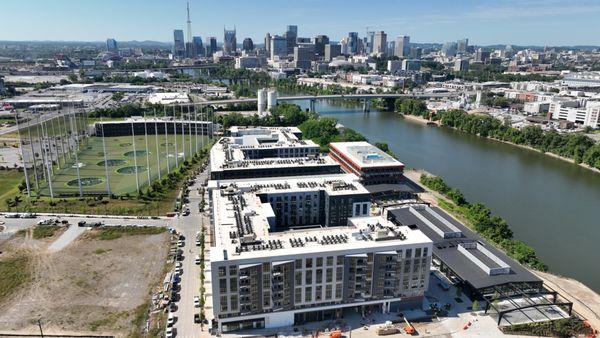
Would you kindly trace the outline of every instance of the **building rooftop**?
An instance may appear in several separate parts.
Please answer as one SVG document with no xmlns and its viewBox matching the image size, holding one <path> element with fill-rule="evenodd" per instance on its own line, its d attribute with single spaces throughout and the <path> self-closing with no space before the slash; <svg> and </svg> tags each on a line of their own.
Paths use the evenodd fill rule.
<svg viewBox="0 0 600 338">
<path fill-rule="evenodd" d="M 319 146 L 311 140 L 303 140 L 299 138 L 301 131 L 295 127 L 258 127 L 254 128 L 240 127 L 233 127 L 228 130 L 232 136 L 222 138 L 211 148 L 210 155 L 211 172 L 229 170 L 236 170 L 242 168 L 266 168 L 276 166 L 325 165 L 335 165 L 335 162 L 327 157 L 322 157 L 318 155 Z M 270 150 L 291 150 L 283 157 L 274 152 L 269 155 L 253 158 L 248 155 L 256 150 Z M 293 148 L 311 148 L 313 154 L 307 156 L 303 153 L 294 154 Z"/>
<path fill-rule="evenodd" d="M 420 230 L 433 241 L 433 252 L 439 259 L 461 279 L 478 289 L 514 282 L 540 282 L 540 279 L 535 276 L 524 267 L 501 251 L 489 244 L 480 236 L 437 207 L 429 207 L 422 204 L 417 204 L 389 211 L 389 216 L 395 223 L 412 227 Z"/>
<path fill-rule="evenodd" d="M 356 165 L 361 168 L 386 167 L 403 167 L 405 165 L 388 154 L 367 142 L 334 142 L 329 145 L 331 149 L 343 154 Z"/>
<path fill-rule="evenodd" d="M 353 174 L 337 174 L 335 175 L 320 175 L 303 177 L 252 179 L 225 181 L 209 181 L 209 187 L 212 191 L 212 203 L 214 212 L 215 236 L 216 248 L 211 251 L 211 261 L 249 259 L 259 259 L 267 256 L 282 257 L 329 251 L 365 252 L 365 248 L 371 248 L 373 252 L 388 251 L 401 245 L 432 242 L 421 231 L 412 229 L 406 226 L 398 226 L 379 216 L 349 218 L 347 226 L 327 227 L 318 224 L 307 226 L 291 227 L 285 231 L 270 231 L 274 216 L 274 210 L 268 202 L 261 202 L 260 193 L 313 191 L 324 190 L 330 195 L 355 193 L 360 194 L 369 194 Z"/>
</svg>

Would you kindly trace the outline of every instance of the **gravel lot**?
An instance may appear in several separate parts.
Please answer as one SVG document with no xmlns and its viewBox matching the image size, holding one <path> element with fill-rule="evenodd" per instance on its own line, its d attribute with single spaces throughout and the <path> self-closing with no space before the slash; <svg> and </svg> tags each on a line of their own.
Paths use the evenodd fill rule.
<svg viewBox="0 0 600 338">
<path fill-rule="evenodd" d="M 0 306 L 0 336 L 2 331 L 39 332 L 36 323 L 37 318 L 41 318 L 45 333 L 78 333 L 111 334 L 117 336 L 123 336 L 135 329 L 132 322 L 135 317 L 135 310 L 145 308 L 144 304 L 148 301 L 151 287 L 161 282 L 168 251 L 168 234 L 123 236 L 112 240 L 93 239 L 92 230 L 89 230 L 61 251 L 51 252 L 47 248 L 59 235 L 41 240 L 33 239 L 29 230 L 25 236 L 15 236 L 0 244 L 0 260 L 4 256 L 19 251 L 26 254 L 30 257 L 28 269 L 31 273 L 31 279 Z"/>
</svg>

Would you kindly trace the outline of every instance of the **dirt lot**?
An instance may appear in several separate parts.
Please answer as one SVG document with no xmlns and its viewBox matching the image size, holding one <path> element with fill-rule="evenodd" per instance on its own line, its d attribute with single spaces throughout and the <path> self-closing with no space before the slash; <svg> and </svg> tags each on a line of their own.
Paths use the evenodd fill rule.
<svg viewBox="0 0 600 338">
<path fill-rule="evenodd" d="M 35 321 L 41 318 L 45 333 L 78 333 L 111 334 L 121 337 L 137 331 L 136 324 L 142 324 L 149 300 L 151 287 L 161 283 L 168 250 L 168 233 L 149 235 L 130 235 L 108 240 L 86 233 L 62 251 L 50 253 L 46 249 L 61 233 L 39 240 L 33 238 L 32 231 L 28 231 L 24 236 L 16 236 L 0 244 L 0 261 L 16 256 L 27 257 L 23 260 L 27 265 L 24 269 L 29 272 L 23 285 L 10 293 L 5 299 L 0 298 L 0 332 L 15 330 L 25 332 L 38 330 Z"/>
</svg>

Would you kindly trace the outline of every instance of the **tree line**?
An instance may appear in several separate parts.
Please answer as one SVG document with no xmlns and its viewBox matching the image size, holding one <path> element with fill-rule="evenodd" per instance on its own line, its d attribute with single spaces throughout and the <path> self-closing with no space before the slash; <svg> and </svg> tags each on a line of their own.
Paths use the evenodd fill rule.
<svg viewBox="0 0 600 338">
<path fill-rule="evenodd" d="M 463 110 L 455 109 L 444 111 L 439 111 L 433 114 L 428 110 L 424 101 L 419 99 L 401 98 L 395 100 L 394 108 L 396 112 L 424 117 L 439 121 L 444 126 L 451 127 L 472 134 L 526 146 L 536 149 L 542 152 L 549 152 L 573 160 L 578 164 L 583 163 L 600 170 L 600 145 L 589 137 L 581 133 L 559 133 L 555 130 L 545 131 L 539 126 L 527 126 L 520 129 L 511 126 L 491 116 L 469 114 Z"/>
<path fill-rule="evenodd" d="M 513 239 L 513 233 L 505 220 L 496 215 L 492 215 L 490 210 L 484 205 L 480 203 L 469 203 L 465 198 L 461 191 L 446 184 L 442 178 L 423 174 L 420 178 L 420 182 L 427 187 L 442 194 L 458 206 L 461 212 L 469 221 L 475 230 L 483 237 L 502 248 L 508 255 L 521 263 L 529 266 L 537 270 L 546 271 L 547 267 L 536 254 L 533 248 L 521 241 Z"/>
</svg>

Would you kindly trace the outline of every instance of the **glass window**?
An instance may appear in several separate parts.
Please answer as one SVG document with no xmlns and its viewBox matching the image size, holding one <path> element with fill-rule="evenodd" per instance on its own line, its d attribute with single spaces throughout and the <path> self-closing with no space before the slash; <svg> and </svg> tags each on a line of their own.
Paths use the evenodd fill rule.
<svg viewBox="0 0 600 338">
<path fill-rule="evenodd" d="M 312 287 L 306 287 L 305 290 L 305 302 L 311 302 L 312 300 Z"/>
<path fill-rule="evenodd" d="M 327 259 L 327 266 L 332 266 L 333 264 L 333 256 L 328 256 Z"/>
<path fill-rule="evenodd" d="M 332 286 L 333 285 L 330 284 L 326 285 L 325 294 L 325 299 L 328 300 L 332 298 Z"/>
<path fill-rule="evenodd" d="M 316 262 L 316 266 L 318 267 L 322 267 L 323 265 L 323 257 L 317 257 Z"/>
<path fill-rule="evenodd" d="M 230 290 L 234 291 L 238 289 L 237 280 L 237 278 L 235 277 L 231 278 L 230 279 Z"/>
<path fill-rule="evenodd" d="M 295 281 L 296 285 L 301 285 L 302 283 L 302 272 L 300 271 L 296 271 L 295 276 Z"/>
<path fill-rule="evenodd" d="M 237 275 L 237 266 L 230 266 L 229 269 L 229 274 L 232 275 Z"/>
<path fill-rule="evenodd" d="M 231 311 L 237 311 L 238 309 L 238 296 L 236 295 L 232 295 L 230 299 L 231 303 Z"/>
<path fill-rule="evenodd" d="M 364 203 L 362 209 L 362 213 L 363 215 L 367 215 L 368 213 L 368 203 Z"/>
<path fill-rule="evenodd" d="M 333 278 L 333 269 L 331 268 L 327 268 L 326 271 L 326 281 L 327 283 L 331 283 Z"/>
<path fill-rule="evenodd" d="M 300 288 L 296 288 L 295 291 L 295 295 L 294 300 L 295 298 L 295 303 L 301 303 L 302 301 L 301 297 L 302 295 L 302 289 Z"/>
<path fill-rule="evenodd" d="M 309 285 L 312 284 L 312 270 L 309 270 L 305 271 L 305 284 Z"/>
<path fill-rule="evenodd" d="M 312 268 L 313 259 L 311 258 L 306 258 L 306 268 Z"/>
<path fill-rule="evenodd" d="M 296 261 L 295 259 L 295 268 L 297 269 L 301 269 L 302 267 L 302 261 L 301 259 L 297 259 Z"/>
<path fill-rule="evenodd" d="M 218 276 L 221 277 L 225 276 L 226 274 L 226 268 L 224 267 L 219 267 L 218 270 Z"/>
<path fill-rule="evenodd" d="M 336 281 L 341 281 L 343 277 L 343 267 L 337 267 L 336 270 Z"/>
<path fill-rule="evenodd" d="M 337 265 L 343 265 L 344 263 L 344 256 L 337 256 Z"/>
<path fill-rule="evenodd" d="M 316 272 L 316 283 L 322 283 L 323 270 L 321 269 L 317 269 Z"/>
<path fill-rule="evenodd" d="M 227 291 L 227 280 L 224 278 L 220 279 L 219 280 L 219 289 L 220 293 L 226 293 Z"/>
</svg>

